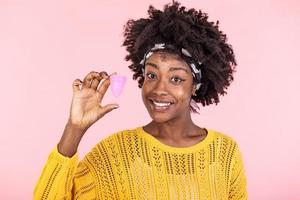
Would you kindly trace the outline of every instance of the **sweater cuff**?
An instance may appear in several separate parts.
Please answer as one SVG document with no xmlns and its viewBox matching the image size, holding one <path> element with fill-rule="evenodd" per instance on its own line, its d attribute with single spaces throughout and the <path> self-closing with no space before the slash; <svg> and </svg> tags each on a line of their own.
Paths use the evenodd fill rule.
<svg viewBox="0 0 300 200">
<path fill-rule="evenodd" d="M 75 153 L 72 157 L 68 157 L 61 154 L 58 150 L 58 145 L 56 145 L 53 149 L 50 155 L 50 159 L 53 159 L 60 163 L 73 163 L 73 164 L 77 163 L 78 159 L 78 152 Z"/>
</svg>

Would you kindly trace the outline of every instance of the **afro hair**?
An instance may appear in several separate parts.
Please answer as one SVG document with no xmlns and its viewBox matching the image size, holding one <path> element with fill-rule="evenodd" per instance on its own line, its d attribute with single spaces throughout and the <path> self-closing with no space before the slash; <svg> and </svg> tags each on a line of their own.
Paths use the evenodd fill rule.
<svg viewBox="0 0 300 200">
<path fill-rule="evenodd" d="M 132 19 L 128 20 L 124 27 L 124 41 L 122 46 L 125 46 L 128 53 L 124 59 L 132 63 L 128 67 L 134 72 L 133 79 L 138 81 L 138 88 L 142 87 L 144 79 L 140 62 L 143 58 L 145 53 L 157 43 L 166 43 L 185 48 L 192 56 L 196 60 L 201 62 L 201 68 L 202 76 L 200 89 L 191 98 L 196 102 L 189 107 L 192 112 L 196 113 L 199 108 L 196 103 L 201 103 L 204 106 L 214 103 L 219 104 L 219 95 L 224 95 L 227 88 L 233 80 L 233 74 L 235 71 L 236 62 L 234 53 L 231 45 L 227 43 L 227 38 L 225 34 L 219 30 L 219 20 L 216 23 L 208 21 L 208 15 L 200 10 L 191 9 L 187 9 L 175 0 L 170 4 L 165 5 L 163 11 L 157 9 L 150 5 L 148 11 L 148 18 L 142 18 L 135 20 Z"/>
</svg>

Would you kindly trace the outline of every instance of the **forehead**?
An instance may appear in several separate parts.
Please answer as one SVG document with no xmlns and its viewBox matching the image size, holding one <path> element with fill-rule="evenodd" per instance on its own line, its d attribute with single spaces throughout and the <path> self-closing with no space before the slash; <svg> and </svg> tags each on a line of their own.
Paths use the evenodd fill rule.
<svg viewBox="0 0 300 200">
<path fill-rule="evenodd" d="M 166 52 L 160 51 L 159 52 L 155 52 L 146 60 L 146 64 L 149 62 L 153 63 L 154 62 L 157 64 L 166 65 L 175 67 L 176 66 L 185 67 L 183 68 L 189 69 L 189 66 L 183 58 L 179 56 L 179 55 Z"/>
</svg>

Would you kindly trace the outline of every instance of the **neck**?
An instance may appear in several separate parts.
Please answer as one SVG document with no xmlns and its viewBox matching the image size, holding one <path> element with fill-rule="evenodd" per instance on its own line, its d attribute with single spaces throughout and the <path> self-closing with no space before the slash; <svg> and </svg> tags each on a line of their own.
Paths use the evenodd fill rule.
<svg viewBox="0 0 300 200">
<path fill-rule="evenodd" d="M 161 123 L 156 122 L 152 121 L 144 127 L 145 130 L 152 135 L 158 138 L 164 139 L 167 140 L 178 141 L 183 139 L 189 137 L 193 136 L 197 134 L 198 127 L 194 124 L 191 118 L 190 113 L 189 115 L 173 121 L 169 121 Z"/>
</svg>

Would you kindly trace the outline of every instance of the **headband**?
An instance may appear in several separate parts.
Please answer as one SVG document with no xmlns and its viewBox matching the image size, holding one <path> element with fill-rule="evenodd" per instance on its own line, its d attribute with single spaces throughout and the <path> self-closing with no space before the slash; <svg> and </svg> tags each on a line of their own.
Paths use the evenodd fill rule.
<svg viewBox="0 0 300 200">
<path fill-rule="evenodd" d="M 190 58 L 190 60 L 193 60 L 189 63 L 188 63 L 192 71 L 192 74 L 193 76 L 196 80 L 196 90 L 198 90 L 199 89 L 201 85 L 200 80 L 201 82 L 202 75 L 200 67 L 203 64 L 200 62 L 194 61 L 191 54 L 185 49 L 183 48 L 181 48 L 181 54 L 185 56 L 186 57 Z M 172 45 L 168 44 L 169 45 L 165 45 L 165 43 L 161 43 L 157 44 L 154 44 L 156 45 L 145 53 L 143 58 L 140 63 L 142 66 L 143 64 L 142 70 L 143 75 L 144 73 L 145 63 L 148 58 L 156 51 L 164 49 L 175 50 L 176 50 L 176 47 Z M 196 68 L 197 64 L 199 67 L 199 69 Z"/>
</svg>

